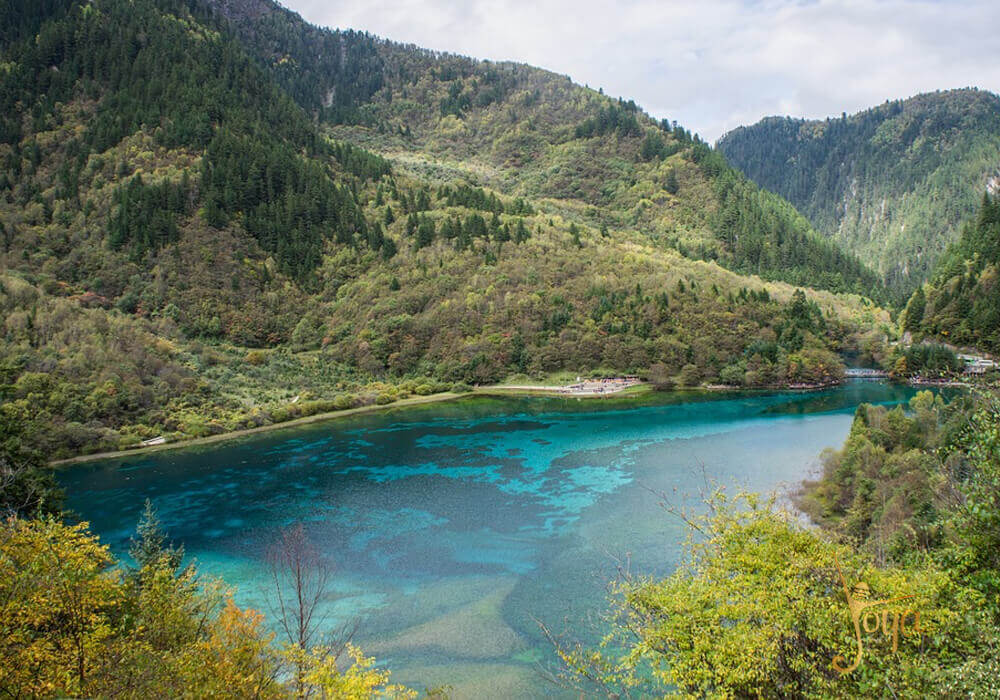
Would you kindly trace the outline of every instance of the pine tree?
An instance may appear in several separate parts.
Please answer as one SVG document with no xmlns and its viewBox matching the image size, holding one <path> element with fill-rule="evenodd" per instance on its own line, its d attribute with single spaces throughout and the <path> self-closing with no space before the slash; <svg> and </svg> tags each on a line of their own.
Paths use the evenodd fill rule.
<svg viewBox="0 0 1000 700">
<path fill-rule="evenodd" d="M 676 195 L 680 189 L 675 170 L 671 167 L 667 175 L 665 186 L 665 190 L 672 195 Z"/>
<path fill-rule="evenodd" d="M 527 240 L 530 234 L 524 224 L 524 220 L 519 218 L 515 231 L 514 238 L 515 242 L 519 244 Z"/>
<path fill-rule="evenodd" d="M 583 248 L 583 244 L 580 237 L 580 233 L 578 228 L 575 223 L 571 223 L 570 229 L 569 231 L 571 235 L 573 243 L 579 248 Z"/>
<path fill-rule="evenodd" d="M 151 502 L 148 498 L 137 526 L 137 537 L 130 538 L 129 554 L 137 564 L 136 575 L 148 566 L 165 564 L 172 572 L 178 572 L 184 556 L 184 549 L 183 544 L 176 547 L 167 542 L 167 537 L 161 526 L 159 518 Z"/>
<path fill-rule="evenodd" d="M 911 331 L 918 331 L 923 320 L 926 304 L 926 298 L 922 285 L 913 294 L 906 308 L 905 315 L 905 329 Z"/>
</svg>

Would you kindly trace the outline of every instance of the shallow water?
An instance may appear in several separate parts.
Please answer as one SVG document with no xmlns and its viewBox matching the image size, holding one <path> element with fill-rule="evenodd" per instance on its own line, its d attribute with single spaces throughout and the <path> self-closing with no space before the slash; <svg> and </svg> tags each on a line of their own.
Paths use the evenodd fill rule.
<svg viewBox="0 0 1000 700">
<path fill-rule="evenodd" d="M 586 639 L 595 632 L 589 618 L 604 605 L 606 585 L 619 561 L 628 561 L 633 572 L 665 575 L 676 565 L 685 529 L 660 507 L 660 492 L 678 504 L 696 505 L 705 477 L 754 490 L 790 490 L 816 471 L 821 450 L 842 444 L 859 402 L 893 403 L 907 400 L 915 391 L 876 382 L 854 382 L 822 392 L 732 395 L 675 394 L 628 399 L 475 398 L 364 415 L 255 435 L 233 442 L 71 467 L 59 475 L 69 494 L 68 505 L 122 556 L 146 498 L 151 499 L 172 539 L 183 544 L 203 572 L 220 576 L 236 587 L 238 603 L 264 610 L 262 553 L 278 528 L 303 521 L 312 540 L 338 569 L 325 607 L 328 625 L 361 618 L 357 642 L 393 671 L 393 679 L 419 688 L 449 684 L 455 697 L 524 697 L 560 694 L 538 671 L 552 658 L 535 620 Z"/>
</svg>

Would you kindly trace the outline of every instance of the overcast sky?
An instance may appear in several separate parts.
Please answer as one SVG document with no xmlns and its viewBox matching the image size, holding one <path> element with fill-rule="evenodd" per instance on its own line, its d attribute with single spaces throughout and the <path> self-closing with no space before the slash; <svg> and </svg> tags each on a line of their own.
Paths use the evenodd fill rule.
<svg viewBox="0 0 1000 700">
<path fill-rule="evenodd" d="M 576 82 L 632 99 L 656 117 L 674 119 L 713 142 L 728 129 L 776 114 L 816 118 L 855 112 L 891 99 L 939 89 L 973 86 L 1000 92 L 1000 0 L 630 0 L 613 4 L 594 0 L 334 0 L 278 0 L 316 25 L 364 30 L 389 39 L 481 58 L 521 61 L 568 75 Z"/>
</svg>

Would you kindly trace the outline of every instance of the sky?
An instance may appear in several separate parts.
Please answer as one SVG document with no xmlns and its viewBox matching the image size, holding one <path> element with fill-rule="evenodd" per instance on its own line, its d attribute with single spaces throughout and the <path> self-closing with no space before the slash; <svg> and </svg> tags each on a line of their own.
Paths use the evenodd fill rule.
<svg viewBox="0 0 1000 700">
<path fill-rule="evenodd" d="M 676 120 L 712 143 L 728 130 L 773 114 L 820 118 L 859 111 L 886 101 L 933 90 L 974 86 L 1000 93 L 1000 2 L 996 0 L 631 0 L 615 3 L 592 0 L 334 0 L 278 0 L 315 25 L 363 30 L 391 40 L 485 59 L 523 62 L 570 76 L 576 82 L 633 100 L 655 117 Z"/>
</svg>

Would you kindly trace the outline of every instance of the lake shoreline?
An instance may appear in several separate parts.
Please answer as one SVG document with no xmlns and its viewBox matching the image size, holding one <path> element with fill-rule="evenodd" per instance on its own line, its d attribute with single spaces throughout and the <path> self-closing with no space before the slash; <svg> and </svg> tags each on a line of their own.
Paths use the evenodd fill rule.
<svg viewBox="0 0 1000 700">
<path fill-rule="evenodd" d="M 403 407 L 450 401 L 473 395 L 477 392 L 463 393 L 444 392 L 445 393 L 401 399 L 389 404 L 375 404 L 316 414 L 287 421 L 234 431 L 230 431 L 210 436 L 181 440 L 153 445 L 82 455 L 51 461 L 49 466 L 60 467 L 107 459 L 115 459 L 133 455 L 142 455 L 186 447 L 193 447 L 235 440 L 245 436 L 254 435 L 284 428 L 294 427 L 343 417 Z"/>
<path fill-rule="evenodd" d="M 153 445 L 79 455 L 49 462 L 50 467 L 61 468 L 94 461 L 117 459 L 135 455 L 143 455 L 175 449 L 200 446 L 230 441 L 252 435 L 355 415 L 456 400 L 474 396 L 526 396 L 594 399 L 612 396 L 617 398 L 637 396 L 651 390 L 644 383 L 617 391 L 603 394 L 587 393 L 566 393 L 558 386 L 547 387 L 539 386 L 531 388 L 515 386 L 494 385 L 474 388 L 471 392 L 459 393 L 449 392 L 401 399 L 389 404 L 375 404 L 316 414 L 278 423 L 222 433 L 204 437 L 179 440 Z"/>
<path fill-rule="evenodd" d="M 49 465 L 55 468 L 64 468 L 95 461 L 115 459 L 226 442 L 285 428 L 291 428 L 350 416 L 450 401 L 476 396 L 513 397 L 537 397 L 592 400 L 613 398 L 618 399 L 636 398 L 655 391 L 654 386 L 644 382 L 615 391 L 602 393 L 582 392 L 568 393 L 563 386 L 490 385 L 473 388 L 471 392 L 457 393 L 451 392 L 401 399 L 389 404 L 375 404 L 316 414 L 282 422 L 203 437 L 75 456 L 51 461 Z M 753 389 L 724 385 L 708 385 L 692 389 L 718 394 L 758 391 L 763 393 L 777 391 L 807 391 L 834 388 L 843 382 L 838 382 L 813 385 L 790 385 Z"/>
</svg>

